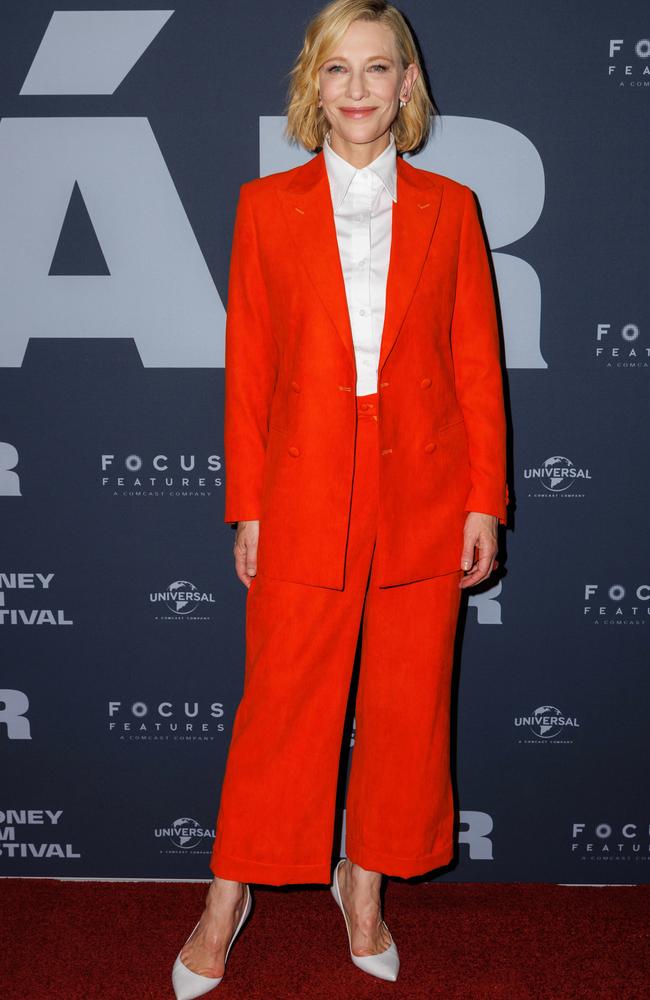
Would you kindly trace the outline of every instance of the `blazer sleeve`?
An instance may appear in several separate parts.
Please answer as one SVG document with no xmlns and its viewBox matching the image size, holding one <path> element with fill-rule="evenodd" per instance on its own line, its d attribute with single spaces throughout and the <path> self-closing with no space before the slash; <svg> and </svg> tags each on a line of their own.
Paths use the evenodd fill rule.
<svg viewBox="0 0 650 1000">
<path fill-rule="evenodd" d="M 464 208 L 461 226 L 455 303 L 452 318 L 451 339 L 456 395 L 463 413 L 468 440 L 471 486 L 464 509 L 496 515 L 501 523 L 506 524 L 509 493 L 506 478 L 506 427 L 496 308 L 487 251 L 472 190 L 464 185 Z"/>
<path fill-rule="evenodd" d="M 225 402 L 224 425 L 225 479 L 225 508 L 224 521 L 259 520 L 264 466 L 268 434 L 269 413 L 278 371 L 278 350 L 272 327 L 267 290 L 262 269 L 251 192 L 254 182 L 249 181 L 240 186 L 233 236 L 229 273 L 225 341 Z"/>
</svg>

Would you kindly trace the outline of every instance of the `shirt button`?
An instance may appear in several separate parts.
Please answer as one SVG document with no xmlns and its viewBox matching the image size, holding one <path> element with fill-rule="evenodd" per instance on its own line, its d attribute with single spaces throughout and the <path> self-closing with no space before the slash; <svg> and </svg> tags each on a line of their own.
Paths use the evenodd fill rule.
<svg viewBox="0 0 650 1000">
<path fill-rule="evenodd" d="M 358 262 L 359 266 L 363 266 L 367 263 L 367 259 L 365 257 Z"/>
<path fill-rule="evenodd" d="M 360 309 L 359 311 L 359 315 L 363 316 L 366 314 L 366 310 L 364 309 Z"/>
<path fill-rule="evenodd" d="M 362 222 L 364 221 L 364 216 L 361 214 L 360 214 L 356 217 L 357 219 L 357 221 Z"/>
</svg>

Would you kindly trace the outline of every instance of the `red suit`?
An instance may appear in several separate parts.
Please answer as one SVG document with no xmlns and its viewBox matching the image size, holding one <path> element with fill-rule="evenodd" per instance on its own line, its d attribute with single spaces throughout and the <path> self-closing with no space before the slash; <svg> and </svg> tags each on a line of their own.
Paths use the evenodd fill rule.
<svg viewBox="0 0 650 1000">
<path fill-rule="evenodd" d="M 505 422 L 497 320 L 488 258 L 471 189 L 449 178 L 416 168 L 399 157 L 377 393 L 357 398 L 354 350 L 323 151 L 302 166 L 242 184 L 235 227 L 227 305 L 225 419 L 226 521 L 260 520 L 257 574 L 247 594 L 245 691 L 235 717 L 211 863 L 213 873 L 229 878 L 270 883 L 329 881 L 334 797 L 344 714 L 359 628 L 363 628 L 360 679 L 356 707 L 357 730 L 347 802 L 346 851 L 362 867 L 402 876 L 423 873 L 451 860 L 453 812 L 449 770 L 449 701 L 453 643 L 459 602 L 464 523 L 467 511 L 491 512 L 506 524 Z"/>
</svg>

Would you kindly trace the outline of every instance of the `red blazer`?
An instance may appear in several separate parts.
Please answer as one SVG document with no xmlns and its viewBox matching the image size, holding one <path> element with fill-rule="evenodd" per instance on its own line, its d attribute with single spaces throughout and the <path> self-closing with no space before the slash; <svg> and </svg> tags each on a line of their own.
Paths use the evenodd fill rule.
<svg viewBox="0 0 650 1000">
<path fill-rule="evenodd" d="M 356 436 L 355 357 L 326 167 L 322 150 L 304 165 L 242 183 L 237 208 L 228 287 L 225 358 L 225 522 L 259 519 L 258 570 L 274 578 L 342 590 Z M 444 176 L 415 167 L 397 156 L 397 186 L 378 377 L 378 434 L 380 454 L 380 505 L 375 557 L 381 586 L 398 585 L 459 570 L 466 511 L 493 513 L 505 525 L 507 504 L 505 420 L 496 311 L 487 253 L 471 188 Z"/>
</svg>

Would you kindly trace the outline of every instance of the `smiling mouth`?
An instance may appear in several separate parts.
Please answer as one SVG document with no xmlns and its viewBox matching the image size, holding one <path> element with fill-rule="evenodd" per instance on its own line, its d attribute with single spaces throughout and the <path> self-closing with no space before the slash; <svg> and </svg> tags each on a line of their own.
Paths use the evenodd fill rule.
<svg viewBox="0 0 650 1000">
<path fill-rule="evenodd" d="M 374 107 L 354 108 L 347 108 L 343 107 L 338 109 L 344 114 L 351 117 L 364 117 L 376 110 Z"/>
</svg>

